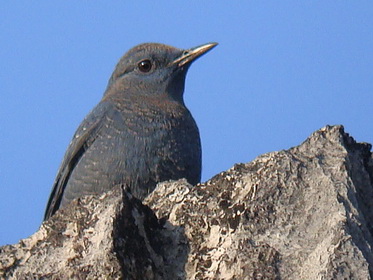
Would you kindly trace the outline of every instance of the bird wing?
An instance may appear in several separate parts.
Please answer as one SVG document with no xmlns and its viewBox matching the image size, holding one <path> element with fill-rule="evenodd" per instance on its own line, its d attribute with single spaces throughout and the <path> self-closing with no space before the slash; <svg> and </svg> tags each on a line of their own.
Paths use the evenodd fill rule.
<svg viewBox="0 0 373 280">
<path fill-rule="evenodd" d="M 45 213 L 44 220 L 46 220 L 54 214 L 59 208 L 63 193 L 70 176 L 76 165 L 87 149 L 90 147 L 97 137 L 101 128 L 105 122 L 105 116 L 108 111 L 110 104 L 106 102 L 101 102 L 90 112 L 80 125 L 75 133 L 73 138 L 70 143 L 56 177 L 48 202 Z"/>
</svg>

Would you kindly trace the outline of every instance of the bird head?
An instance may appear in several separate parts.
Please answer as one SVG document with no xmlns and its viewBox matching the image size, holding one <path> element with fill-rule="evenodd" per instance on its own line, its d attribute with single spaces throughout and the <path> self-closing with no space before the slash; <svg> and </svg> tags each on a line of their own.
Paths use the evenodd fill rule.
<svg viewBox="0 0 373 280">
<path fill-rule="evenodd" d="M 185 50 L 157 43 L 145 43 L 137 46 L 128 51 L 120 60 L 115 69 L 109 81 L 105 96 L 115 92 L 116 95 L 120 94 L 127 95 L 146 96 L 157 97 L 157 95 L 165 95 L 183 104 L 183 96 L 186 73 L 191 63 L 217 45 L 217 43 L 210 43 L 189 49 Z"/>
</svg>

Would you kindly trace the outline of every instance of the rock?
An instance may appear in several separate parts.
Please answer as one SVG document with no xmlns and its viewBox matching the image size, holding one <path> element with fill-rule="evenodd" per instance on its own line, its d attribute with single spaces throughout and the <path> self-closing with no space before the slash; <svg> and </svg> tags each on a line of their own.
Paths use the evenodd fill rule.
<svg viewBox="0 0 373 280">
<path fill-rule="evenodd" d="M 120 186 L 100 197 L 89 196 L 75 201 L 66 210 L 62 210 L 42 225 L 38 232 L 14 245 L 0 247 L 0 277 L 7 279 L 371 279 L 373 274 L 372 234 L 373 230 L 373 161 L 370 144 L 356 142 L 344 131 L 342 126 L 327 126 L 311 135 L 304 143 L 289 150 L 264 154 L 248 164 L 238 164 L 229 170 L 217 175 L 207 182 L 193 187 L 182 180 L 158 184 L 156 190 L 142 203 Z"/>
</svg>

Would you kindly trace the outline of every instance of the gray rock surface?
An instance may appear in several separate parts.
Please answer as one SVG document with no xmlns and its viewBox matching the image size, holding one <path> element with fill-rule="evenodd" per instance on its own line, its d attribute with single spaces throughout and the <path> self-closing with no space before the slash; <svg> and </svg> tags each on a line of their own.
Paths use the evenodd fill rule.
<svg viewBox="0 0 373 280">
<path fill-rule="evenodd" d="M 265 154 L 246 164 L 238 164 L 229 170 L 217 175 L 207 182 L 193 187 L 183 180 L 158 184 L 154 192 L 142 203 L 120 187 L 100 197 L 89 196 L 75 201 L 43 224 L 38 232 L 14 245 L 0 247 L 0 277 L 6 279 L 371 279 L 373 274 L 372 234 L 373 230 L 373 160 L 369 144 L 356 142 L 339 126 L 329 126 L 313 133 L 302 145 L 287 150 Z"/>
</svg>

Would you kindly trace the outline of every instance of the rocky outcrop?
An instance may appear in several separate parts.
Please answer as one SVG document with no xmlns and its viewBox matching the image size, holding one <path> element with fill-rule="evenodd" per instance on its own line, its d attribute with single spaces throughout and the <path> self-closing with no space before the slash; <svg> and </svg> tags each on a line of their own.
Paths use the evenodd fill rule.
<svg viewBox="0 0 373 280">
<path fill-rule="evenodd" d="M 314 133 L 302 144 L 289 150 L 265 154 L 249 163 L 236 165 L 228 171 L 220 173 L 205 183 L 193 187 L 183 180 L 159 184 L 154 192 L 142 203 L 120 186 L 108 193 L 99 197 L 90 196 L 77 200 L 43 224 L 38 232 L 14 245 L 3 246 L 0 250 L 0 277 L 7 279 L 371 279 L 373 274 L 372 234 L 373 230 L 373 162 L 369 144 L 357 143 L 339 126 L 328 126 Z"/>
</svg>

